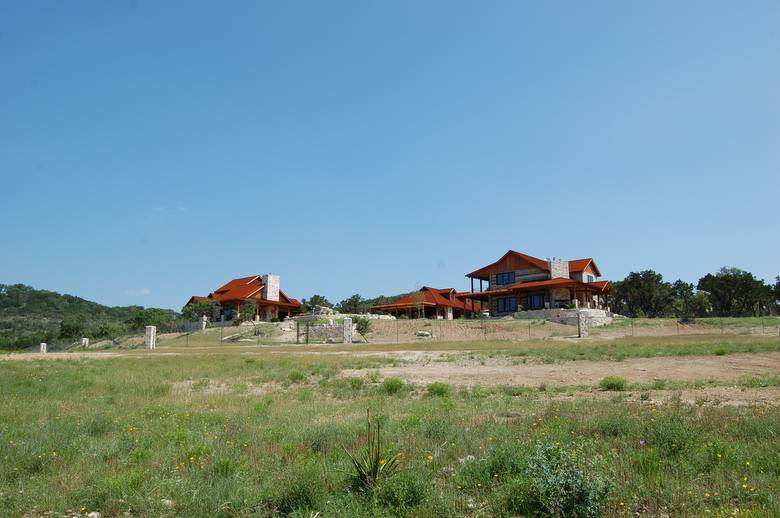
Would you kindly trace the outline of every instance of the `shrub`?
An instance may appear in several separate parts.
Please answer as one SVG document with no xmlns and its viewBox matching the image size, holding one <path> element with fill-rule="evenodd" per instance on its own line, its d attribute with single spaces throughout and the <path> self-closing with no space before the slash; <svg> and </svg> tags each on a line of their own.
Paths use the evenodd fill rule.
<svg viewBox="0 0 780 518">
<path fill-rule="evenodd" d="M 363 388 L 365 382 L 363 378 L 359 377 L 351 377 L 349 381 L 350 386 L 353 390 L 357 391 Z"/>
<path fill-rule="evenodd" d="M 648 423 L 648 436 L 652 444 L 659 448 L 662 453 L 669 457 L 675 457 L 682 453 L 689 445 L 697 433 L 691 423 L 687 423 L 677 413 L 668 413 L 660 415 Z"/>
<path fill-rule="evenodd" d="M 522 502 L 532 505 L 538 506 L 537 513 L 528 513 L 554 516 L 593 517 L 603 514 L 609 487 L 609 483 L 590 468 L 587 474 L 579 467 L 572 452 L 559 446 L 550 444 L 540 444 L 530 458 L 526 472 L 529 484 L 523 483 L 531 494 Z"/>
<path fill-rule="evenodd" d="M 354 321 L 358 333 L 365 338 L 369 334 L 371 330 L 371 322 L 368 318 L 356 317 Z"/>
<path fill-rule="evenodd" d="M 384 506 L 393 508 L 398 511 L 406 511 L 419 505 L 424 502 L 429 492 L 431 481 L 425 477 L 426 470 L 406 470 L 389 479 L 377 490 L 377 501 Z"/>
<path fill-rule="evenodd" d="M 626 382 L 625 378 L 618 376 L 608 376 L 599 381 L 599 387 L 604 390 L 613 391 L 621 391 L 625 390 L 626 386 Z"/>
<path fill-rule="evenodd" d="M 275 482 L 269 485 L 271 492 L 264 499 L 265 506 L 275 514 L 287 515 L 300 510 L 312 510 L 320 506 L 323 492 L 322 483 L 322 474 L 311 466 L 306 466 L 281 473 Z"/>
<path fill-rule="evenodd" d="M 609 436 L 613 437 L 628 436 L 632 434 L 636 428 L 636 424 L 633 418 L 629 415 L 621 413 L 611 413 L 596 419 L 595 424 L 596 430 L 603 436 Z"/>
<path fill-rule="evenodd" d="M 390 377 L 383 380 L 383 389 L 386 393 L 391 394 L 395 394 L 401 391 L 404 387 L 404 381 L 396 377 Z"/>
<path fill-rule="evenodd" d="M 437 396 L 441 397 L 449 395 L 451 391 L 451 387 L 447 384 L 442 382 L 436 382 L 428 385 L 427 389 L 429 394 L 433 396 Z"/>
</svg>

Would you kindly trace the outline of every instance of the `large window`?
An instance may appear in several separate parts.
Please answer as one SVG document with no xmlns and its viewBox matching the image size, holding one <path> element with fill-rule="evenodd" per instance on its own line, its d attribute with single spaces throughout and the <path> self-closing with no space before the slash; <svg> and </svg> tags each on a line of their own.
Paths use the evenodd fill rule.
<svg viewBox="0 0 780 518">
<path fill-rule="evenodd" d="M 544 306 L 544 294 L 539 294 L 537 295 L 528 295 L 528 303 L 529 309 L 535 310 L 536 309 L 542 309 Z"/>
<path fill-rule="evenodd" d="M 497 308 L 498 313 L 513 312 L 517 311 L 517 302 L 516 298 L 501 298 L 497 299 L 498 309 Z"/>
<path fill-rule="evenodd" d="M 515 272 L 505 272 L 503 273 L 498 273 L 496 276 L 496 280 L 495 284 L 500 285 L 512 284 L 515 283 Z"/>
<path fill-rule="evenodd" d="M 595 280 L 593 275 L 587 275 L 587 282 L 590 283 L 594 282 L 594 280 Z"/>
</svg>

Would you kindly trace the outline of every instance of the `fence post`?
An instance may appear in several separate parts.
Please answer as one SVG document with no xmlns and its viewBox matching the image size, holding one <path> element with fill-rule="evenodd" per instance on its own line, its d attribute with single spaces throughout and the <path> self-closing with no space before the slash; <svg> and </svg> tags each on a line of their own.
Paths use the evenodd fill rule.
<svg viewBox="0 0 780 518">
<path fill-rule="evenodd" d="M 632 334 L 631 332 L 632 337 L 635 336 L 634 329 L 634 325 L 633 316 L 630 320 L 631 324 L 631 328 Z"/>
<path fill-rule="evenodd" d="M 310 339 L 310 322 L 307 321 L 306 326 L 306 343 L 308 346 Z"/>
<path fill-rule="evenodd" d="M 680 321 L 676 322 L 677 335 L 681 334 L 680 333 L 679 322 Z"/>
<path fill-rule="evenodd" d="M 300 322 L 298 321 L 296 321 L 296 344 L 299 344 L 300 330 Z"/>
</svg>

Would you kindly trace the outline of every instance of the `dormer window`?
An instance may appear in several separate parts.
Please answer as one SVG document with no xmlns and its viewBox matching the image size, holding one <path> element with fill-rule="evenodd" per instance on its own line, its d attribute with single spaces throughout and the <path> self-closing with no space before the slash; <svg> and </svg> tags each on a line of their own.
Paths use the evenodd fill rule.
<svg viewBox="0 0 780 518">
<path fill-rule="evenodd" d="M 595 280 L 594 276 L 592 275 L 587 275 L 587 282 L 590 283 L 594 282 Z"/>
<path fill-rule="evenodd" d="M 496 284 L 498 285 L 515 284 L 515 272 L 505 272 L 496 274 Z"/>
</svg>

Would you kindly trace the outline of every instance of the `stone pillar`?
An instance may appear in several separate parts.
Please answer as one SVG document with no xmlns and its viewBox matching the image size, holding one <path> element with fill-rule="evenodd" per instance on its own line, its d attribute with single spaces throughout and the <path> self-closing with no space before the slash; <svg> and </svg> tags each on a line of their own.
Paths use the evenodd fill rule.
<svg viewBox="0 0 780 518">
<path fill-rule="evenodd" d="M 454 316 L 452 307 L 447 307 L 447 311 L 446 318 L 448 320 L 453 320 Z"/>
<path fill-rule="evenodd" d="M 579 309 L 579 300 L 580 299 L 574 298 L 574 305 L 575 309 Z"/>
<path fill-rule="evenodd" d="M 583 338 L 588 337 L 588 322 L 587 317 L 584 316 L 582 311 L 578 311 L 577 316 L 578 330 L 578 334 L 579 338 Z"/>
<path fill-rule="evenodd" d="M 89 346 L 89 339 L 87 338 L 82 338 L 81 341 L 81 346 L 85 348 L 88 348 Z"/>
<path fill-rule="evenodd" d="M 207 326 L 207 322 L 208 320 L 206 316 L 204 314 L 201 318 L 201 330 L 205 330 L 205 329 Z"/>
<path fill-rule="evenodd" d="M 352 318 L 348 317 L 345 317 L 343 323 L 343 327 L 344 343 L 353 343 L 353 329 Z"/>
<path fill-rule="evenodd" d="M 264 285 L 262 291 L 262 295 L 264 299 L 272 301 L 279 301 L 280 281 L 279 275 L 269 273 L 261 277 Z"/>
<path fill-rule="evenodd" d="M 45 343 L 40 343 L 40 353 L 47 353 L 47 344 Z"/>
<path fill-rule="evenodd" d="M 145 336 L 144 340 L 145 346 L 151 350 L 154 350 L 156 347 L 156 326 L 145 326 Z"/>
</svg>

